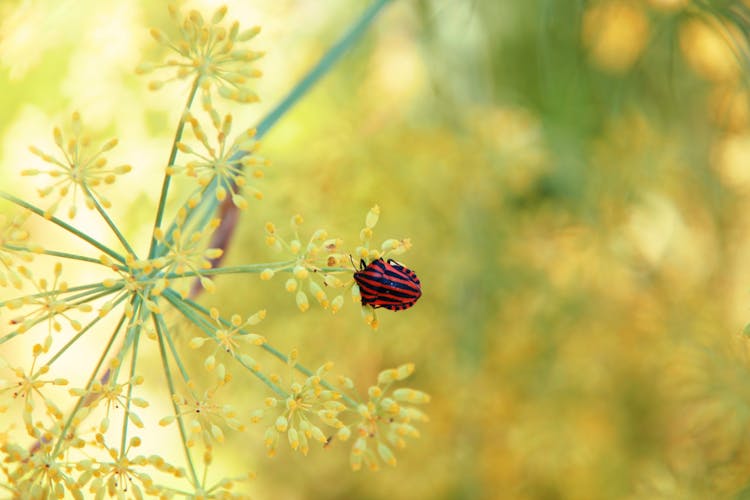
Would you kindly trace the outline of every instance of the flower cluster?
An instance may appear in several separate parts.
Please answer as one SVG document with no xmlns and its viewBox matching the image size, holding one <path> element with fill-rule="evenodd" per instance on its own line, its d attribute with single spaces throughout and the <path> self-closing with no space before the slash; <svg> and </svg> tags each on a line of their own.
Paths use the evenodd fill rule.
<svg viewBox="0 0 750 500">
<path fill-rule="evenodd" d="M 164 426 L 188 416 L 188 428 L 190 436 L 185 444 L 189 448 L 195 446 L 199 438 L 206 446 L 215 443 L 223 443 L 225 438 L 222 426 L 239 431 L 244 431 L 246 427 L 238 417 L 236 412 L 231 405 L 218 402 L 216 392 L 223 387 L 232 379 L 226 372 L 223 377 L 219 378 L 214 386 L 204 391 L 200 397 L 196 395 L 189 383 L 187 396 L 173 395 L 173 400 L 179 409 L 177 413 L 160 419 L 160 425 Z"/>
<path fill-rule="evenodd" d="M 0 213 L 0 287 L 6 287 L 10 284 L 16 288 L 21 288 L 22 278 L 15 269 L 18 259 L 29 263 L 32 259 L 28 246 L 29 232 L 22 228 L 27 217 L 27 213 L 21 216 L 7 217 Z"/>
<path fill-rule="evenodd" d="M 265 442 L 269 455 L 274 455 L 281 435 L 286 433 L 290 448 L 305 455 L 309 452 L 310 439 L 325 445 L 328 439 L 326 434 L 318 424 L 322 424 L 335 429 L 344 425 L 337 417 L 347 407 L 340 401 L 342 394 L 324 386 L 323 379 L 333 366 L 333 363 L 328 362 L 309 375 L 300 383 L 292 379 L 286 397 L 267 397 L 265 403 L 267 411 L 280 410 L 273 422 L 265 431 Z M 294 368 L 298 355 L 295 349 L 289 356 L 290 368 Z"/>
<path fill-rule="evenodd" d="M 341 240 L 321 229 L 304 239 L 300 236 L 301 216 L 291 218 L 292 236 L 283 240 L 272 223 L 266 225 L 267 244 L 291 255 L 281 262 L 222 266 L 221 259 L 235 226 L 222 226 L 222 217 L 247 205 L 241 189 L 261 199 L 261 192 L 247 180 L 261 178 L 267 162 L 257 156 L 256 129 L 247 129 L 232 139 L 232 115 L 221 116 L 212 105 L 212 92 L 243 103 L 257 100 L 248 82 L 261 74 L 248 64 L 263 54 L 241 46 L 258 33 L 257 29 L 240 32 L 238 23 L 221 26 L 227 8 L 219 8 L 208 22 L 194 10 L 184 17 L 169 7 L 180 31 L 175 40 L 154 29 L 153 36 L 181 56 L 160 65 L 142 65 L 143 71 L 177 67 L 176 79 L 192 78 L 193 86 L 170 152 L 148 249 L 140 249 L 120 230 L 108 212 L 110 201 L 98 190 L 130 170 L 128 164 L 109 168 L 104 155 L 117 145 L 116 138 L 94 147 L 77 112 L 73 114 L 70 135 L 55 127 L 54 141 L 61 153 L 56 157 L 32 147 L 31 152 L 52 166 L 24 171 L 24 176 L 47 175 L 54 182 L 40 190 L 41 197 L 57 196 L 51 206 L 44 209 L 2 191 L 0 197 L 27 211 L 22 216 L 0 220 L 0 287 L 15 286 L 21 296 L 0 300 L 1 312 L 9 311 L 10 332 L 0 334 L 0 345 L 22 338 L 30 342 L 32 355 L 27 362 L 0 360 L 0 414 L 17 405 L 23 426 L 0 434 L 0 473 L 5 491 L 14 498 L 159 497 L 242 498 L 231 489 L 246 477 L 207 478 L 215 448 L 224 443 L 230 431 L 244 431 L 246 423 L 272 417 L 264 438 L 270 454 L 274 454 L 283 436 L 292 450 L 308 454 L 313 444 L 329 445 L 335 435 L 344 440 L 355 434 L 352 465 L 374 467 L 378 456 L 387 463 L 395 463 L 390 448 L 403 446 L 403 437 L 419 434 L 412 425 L 427 418 L 405 403 L 425 403 L 429 398 L 419 391 L 389 388 L 412 373 L 411 364 L 382 374 L 364 402 L 346 393 L 355 392 L 350 379 L 340 378 L 340 389 L 326 379 L 334 365 L 328 361 L 313 372 L 299 363 L 296 349 L 285 356 L 253 329 L 267 316 L 264 309 L 224 317 L 218 308 L 206 308 L 194 300 L 201 290 L 215 291 L 214 277 L 224 274 L 257 274 L 266 281 L 278 273 L 290 273 L 284 287 L 295 295 L 298 309 L 308 311 L 311 299 L 335 313 L 341 308 L 346 287 L 354 288 L 351 274 L 354 257 L 368 260 L 408 249 L 408 240 L 388 240 L 377 249 L 369 247 L 379 211 L 376 206 L 368 214 L 355 251 L 343 252 Z M 185 466 L 175 466 L 160 456 L 137 454 L 142 440 L 131 433 L 148 425 L 147 408 L 159 408 L 147 398 L 154 380 L 165 381 L 173 411 L 158 422 L 179 432 Z M 35 245 L 23 225 L 33 213 L 79 241 L 84 249 L 72 251 Z M 65 199 L 72 199 L 67 215 L 73 220 L 81 196 L 113 234 L 94 237 L 53 215 Z M 226 390 L 237 372 L 256 381 L 268 392 L 252 392 L 265 406 L 249 415 L 234 408 L 231 398 L 247 390 Z M 165 223 L 171 179 L 179 173 L 197 179 L 200 186 L 171 213 L 172 220 Z M 102 348 L 96 355 L 73 358 L 87 372 L 84 381 L 73 380 L 72 390 L 59 359 L 74 356 L 82 338 Z M 161 377 L 145 377 L 144 337 L 159 354 Z M 94 276 L 90 281 L 68 286 L 60 261 L 69 261 L 88 270 L 78 276 Z M 191 106 L 199 89 L 203 96 L 201 113 L 209 117 L 217 142 L 211 141 Z M 288 384 L 282 387 L 281 377 L 260 367 L 260 355 L 289 369 Z M 28 263 L 52 260 L 52 277 L 40 279 Z M 182 139 L 185 129 L 191 130 L 197 144 Z M 194 359 L 188 352 L 202 352 L 202 370 Z M 117 434 L 119 445 L 107 441 Z M 69 406 L 58 403 L 68 397 Z M 171 485 L 158 484 L 161 477 Z"/>
<path fill-rule="evenodd" d="M 72 189 L 72 202 L 68 210 L 68 218 L 74 218 L 77 212 L 77 202 L 79 195 L 84 197 L 87 208 L 92 209 L 98 204 L 108 209 L 112 203 L 97 190 L 102 184 L 109 185 L 115 182 L 117 175 L 125 174 L 133 168 L 129 165 L 109 166 L 103 154 L 113 149 L 119 143 L 116 138 L 109 140 L 99 147 L 93 148 L 90 137 L 83 134 L 83 126 L 79 112 L 74 112 L 71 121 L 71 136 L 66 142 L 60 128 L 54 128 L 53 133 L 55 143 L 62 156 L 55 157 L 33 146 L 29 150 L 52 167 L 48 169 L 29 169 L 22 171 L 22 175 L 32 176 L 39 175 L 46 175 L 53 179 L 53 183 L 38 191 L 41 198 L 56 193 L 58 197 L 47 210 L 45 216 L 50 219 L 62 201 Z"/>
<path fill-rule="evenodd" d="M 5 303 L 5 307 L 10 310 L 27 309 L 24 314 L 18 314 L 9 321 L 13 325 L 18 325 L 16 331 L 22 334 L 38 323 L 47 322 L 48 337 L 43 344 L 44 353 L 48 351 L 52 341 L 52 331 L 59 332 L 62 328 L 59 318 L 65 319 L 74 330 L 78 331 L 82 328 L 81 323 L 70 315 L 71 310 L 87 313 L 92 311 L 92 305 L 85 303 L 80 303 L 70 297 L 65 296 L 68 291 L 68 284 L 60 279 L 62 272 L 62 263 L 55 264 L 51 282 L 44 278 L 34 280 L 31 270 L 23 266 L 17 268 L 18 273 L 35 288 L 36 292 Z"/>
<path fill-rule="evenodd" d="M 180 151 L 194 158 L 183 164 L 174 164 L 167 167 L 167 174 L 172 175 L 179 173 L 196 178 L 201 186 L 205 188 L 216 181 L 215 195 L 218 201 L 224 201 L 228 193 L 236 207 L 244 210 L 248 206 L 247 201 L 239 192 L 240 188 L 252 193 L 256 199 L 262 199 L 262 193 L 257 187 L 247 184 L 247 172 L 256 180 L 265 176 L 262 167 L 270 165 L 268 161 L 255 155 L 261 144 L 255 139 L 256 129 L 248 129 L 238 135 L 231 144 L 227 142 L 231 133 L 232 118 L 229 113 L 222 120 L 214 108 L 209 108 L 209 114 L 212 125 L 217 133 L 217 147 L 211 145 L 205 132 L 196 117 L 191 114 L 186 115 L 185 120 L 190 126 L 193 134 L 205 151 L 201 152 L 185 142 L 180 142 L 176 145 Z"/>
<path fill-rule="evenodd" d="M 301 215 L 297 214 L 291 218 L 292 238 L 288 241 L 280 236 L 275 225 L 269 221 L 265 226 L 267 244 L 278 251 L 284 250 L 291 254 L 293 260 L 278 269 L 268 268 L 261 273 L 261 279 L 269 280 L 279 271 L 291 271 L 292 276 L 286 280 L 285 287 L 288 292 L 295 294 L 297 307 L 303 312 L 309 309 L 308 291 L 324 309 L 330 308 L 333 313 L 337 312 L 343 304 L 343 295 L 339 294 L 331 301 L 323 287 L 340 288 L 345 284 L 332 273 L 348 270 L 340 267 L 343 261 L 343 255 L 339 252 L 342 242 L 340 238 L 329 238 L 326 230 L 322 229 L 315 230 L 304 245 L 300 237 L 299 230 L 304 221 Z"/>
<path fill-rule="evenodd" d="M 192 79 L 202 91 L 204 107 L 211 107 L 211 93 L 214 89 L 223 97 L 241 103 L 252 103 L 258 101 L 258 97 L 251 88 L 252 80 L 263 75 L 259 70 L 252 68 L 251 64 L 263 56 L 263 52 L 242 47 L 261 32 L 258 26 L 241 32 L 239 23 L 235 21 L 228 28 L 220 25 L 227 11 L 225 6 L 218 8 L 208 23 L 198 11 L 192 10 L 184 17 L 176 7 L 170 5 L 169 12 L 179 30 L 179 34 L 174 39 L 157 29 L 152 29 L 151 34 L 156 41 L 177 53 L 179 57 L 160 64 L 144 63 L 139 66 L 138 72 L 145 73 L 164 68 L 172 68 L 177 70 L 176 75 L 165 80 L 155 80 L 150 83 L 151 90 L 160 89 L 165 83 L 179 79 Z"/>
<path fill-rule="evenodd" d="M 232 315 L 229 321 L 224 320 L 220 315 L 218 308 L 210 308 L 210 317 L 214 322 L 216 326 L 214 331 L 209 330 L 206 336 L 193 337 L 189 344 L 191 348 L 198 349 L 208 342 L 213 348 L 212 353 L 204 361 L 204 367 L 209 371 L 213 371 L 216 366 L 216 353 L 221 350 L 231 356 L 244 355 L 240 351 L 241 342 L 257 345 L 263 345 L 266 341 L 265 337 L 255 333 L 246 332 L 245 327 L 254 326 L 261 322 L 266 316 L 266 310 L 258 311 L 243 321 L 239 314 Z M 223 378 L 224 367 L 219 371 L 219 377 Z M 253 367 L 256 363 L 253 360 L 249 365 Z"/>
<path fill-rule="evenodd" d="M 356 424 L 340 429 L 337 435 L 340 439 L 347 439 L 353 428 L 355 438 L 350 455 L 350 462 L 353 469 L 358 471 L 364 463 L 370 470 L 378 470 L 379 457 L 385 464 L 396 466 L 396 459 L 391 447 L 402 450 L 406 445 L 405 437 L 416 438 L 420 436 L 418 429 L 412 424 L 429 421 L 427 415 L 417 408 L 409 405 L 416 404 L 424 404 L 430 402 L 430 396 L 424 392 L 408 388 L 399 388 L 390 390 L 394 382 L 402 381 L 414 372 L 414 364 L 405 364 L 397 368 L 385 370 L 378 375 L 377 384 L 368 389 L 368 401 L 357 406 L 357 412 L 360 418 Z"/>
</svg>

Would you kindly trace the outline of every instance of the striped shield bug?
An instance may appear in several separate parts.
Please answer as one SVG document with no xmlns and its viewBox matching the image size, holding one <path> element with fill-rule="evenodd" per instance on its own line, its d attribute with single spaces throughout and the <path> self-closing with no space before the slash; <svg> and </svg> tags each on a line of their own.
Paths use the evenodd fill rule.
<svg viewBox="0 0 750 500">
<path fill-rule="evenodd" d="M 421 295 L 421 285 L 416 273 L 391 259 L 386 262 L 381 257 L 366 265 L 364 260 L 360 260 L 360 270 L 354 273 L 354 279 L 359 287 L 362 305 L 368 305 L 374 308 L 384 308 L 394 311 L 404 310 L 414 305 Z"/>
</svg>

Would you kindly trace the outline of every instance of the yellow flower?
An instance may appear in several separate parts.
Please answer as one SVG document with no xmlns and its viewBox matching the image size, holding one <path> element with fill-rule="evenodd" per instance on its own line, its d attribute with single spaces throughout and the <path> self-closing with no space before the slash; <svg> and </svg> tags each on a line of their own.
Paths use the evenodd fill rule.
<svg viewBox="0 0 750 500">
<path fill-rule="evenodd" d="M 255 155 L 260 144 L 255 138 L 255 129 L 248 129 L 237 136 L 231 144 L 227 142 L 231 132 L 232 118 L 229 113 L 222 119 L 214 108 L 210 108 L 208 112 L 217 135 L 217 146 L 215 147 L 208 141 L 208 137 L 196 117 L 188 112 L 184 120 L 191 126 L 194 136 L 201 144 L 203 152 L 184 142 L 177 143 L 178 150 L 192 158 L 187 163 L 170 165 L 167 169 L 167 174 L 184 173 L 190 177 L 196 178 L 201 186 L 205 187 L 215 180 L 217 181 L 216 196 L 219 201 L 223 201 L 227 195 L 231 196 L 234 205 L 241 209 L 247 208 L 247 201 L 239 193 L 240 188 L 253 194 L 256 199 L 262 199 L 262 193 L 254 186 L 247 185 L 247 178 L 260 179 L 264 176 L 263 168 L 271 163 Z"/>
<path fill-rule="evenodd" d="M 48 154 L 33 146 L 30 147 L 30 151 L 53 167 L 47 170 L 41 169 L 28 169 L 23 171 L 22 175 L 32 176 L 37 175 L 47 175 L 53 179 L 53 183 L 38 191 L 42 198 L 56 192 L 58 198 L 48 210 L 45 216 L 50 217 L 54 214 L 60 203 L 72 190 L 72 203 L 69 207 L 68 215 L 71 219 L 76 215 L 79 189 L 89 209 L 94 208 L 96 201 L 106 208 L 111 205 L 108 199 L 102 196 L 96 189 L 103 184 L 108 185 L 114 183 L 117 175 L 125 174 L 131 170 L 131 165 L 108 166 L 103 154 L 117 146 L 117 139 L 111 139 L 98 148 L 92 147 L 91 139 L 83 133 L 83 127 L 80 114 L 76 111 L 72 116 L 72 135 L 66 142 L 60 128 L 55 128 L 53 132 L 55 143 L 62 154 L 59 158 Z"/>
<path fill-rule="evenodd" d="M 176 75 L 165 80 L 155 80 L 150 83 L 150 88 L 154 90 L 161 88 L 165 83 L 178 79 L 193 78 L 202 90 L 204 106 L 211 106 L 211 92 L 215 89 L 222 97 L 243 103 L 250 103 L 258 101 L 258 97 L 250 88 L 251 80 L 263 75 L 260 71 L 251 67 L 251 63 L 262 57 L 265 53 L 244 48 L 244 44 L 253 38 L 260 32 L 260 28 L 256 27 L 240 32 L 239 22 L 235 21 L 228 28 L 220 25 L 227 11 L 225 6 L 217 9 L 209 21 L 206 21 L 198 11 L 192 10 L 184 18 L 174 5 L 169 5 L 169 12 L 180 32 L 175 38 L 170 38 L 160 30 L 152 29 L 151 34 L 156 41 L 177 53 L 179 57 L 160 64 L 143 63 L 136 69 L 140 73 L 147 73 L 157 69 L 172 68 L 177 70 Z"/>
</svg>

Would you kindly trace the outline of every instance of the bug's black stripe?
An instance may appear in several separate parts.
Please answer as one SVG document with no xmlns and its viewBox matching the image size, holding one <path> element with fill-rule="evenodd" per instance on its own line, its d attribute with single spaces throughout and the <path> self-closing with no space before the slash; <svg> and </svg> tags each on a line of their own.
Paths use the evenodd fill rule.
<svg viewBox="0 0 750 500">
<path fill-rule="evenodd" d="M 404 302 L 413 300 L 417 300 L 422 295 L 406 295 L 400 294 L 369 290 L 365 291 L 362 289 L 360 289 L 360 295 L 370 301 L 375 300 L 387 300 L 399 302 Z"/>
<path fill-rule="evenodd" d="M 373 308 L 377 308 L 382 307 L 391 310 L 403 310 L 411 307 L 415 304 L 416 300 L 415 301 L 394 303 L 388 302 L 379 302 L 377 301 L 370 304 Z"/>
<path fill-rule="evenodd" d="M 412 276 L 408 274 L 390 270 L 386 270 L 384 273 L 385 276 L 404 282 L 413 283 L 419 285 L 420 283 L 416 276 L 417 275 Z"/>
<path fill-rule="evenodd" d="M 387 269 L 386 267 L 387 271 L 399 273 L 407 276 L 413 281 L 419 284 L 420 282 L 415 272 L 399 264 L 391 259 L 389 259 L 388 263 L 388 267 L 393 269 Z M 388 274 L 388 272 L 385 273 Z"/>
<path fill-rule="evenodd" d="M 360 277 L 356 280 L 360 287 L 360 290 L 370 294 L 385 294 L 397 297 L 410 298 L 410 297 L 421 296 L 421 290 L 411 284 L 408 285 L 404 284 L 397 286 L 397 284 L 391 281 L 380 281 L 370 280 L 364 277 Z"/>
<path fill-rule="evenodd" d="M 418 289 L 420 284 L 418 281 L 416 283 L 407 276 L 389 271 L 384 274 L 364 271 L 362 272 L 355 273 L 354 277 L 358 282 L 361 280 L 368 280 L 401 289 Z"/>
</svg>

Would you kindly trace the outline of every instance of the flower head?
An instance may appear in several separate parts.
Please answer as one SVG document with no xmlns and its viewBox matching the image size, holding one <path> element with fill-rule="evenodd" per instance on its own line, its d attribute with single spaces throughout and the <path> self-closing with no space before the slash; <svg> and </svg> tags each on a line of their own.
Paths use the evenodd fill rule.
<svg viewBox="0 0 750 500">
<path fill-rule="evenodd" d="M 214 218 L 203 227 L 197 228 L 187 225 L 187 211 L 182 207 L 178 212 L 176 220 L 177 225 L 174 231 L 166 233 L 159 228 L 154 231 L 155 239 L 166 248 L 162 256 L 135 264 L 141 267 L 144 272 L 150 273 L 154 271 L 159 271 L 161 278 L 152 292 L 152 295 L 158 295 L 169 285 L 169 281 L 174 275 L 180 276 L 190 271 L 198 276 L 202 287 L 211 293 L 216 289 L 212 280 L 201 274 L 210 274 L 211 260 L 220 257 L 223 253 L 222 248 L 205 248 L 213 232 L 220 225 L 220 219 Z"/>
<path fill-rule="evenodd" d="M 210 20 L 206 21 L 198 11 L 192 10 L 186 16 L 182 15 L 174 5 L 170 5 L 169 10 L 171 17 L 178 26 L 179 34 L 172 39 L 160 30 L 152 29 L 151 34 L 156 41 L 177 53 L 178 57 L 159 64 L 146 63 L 139 66 L 138 72 L 145 73 L 160 69 L 169 68 L 176 69 L 176 75 L 165 80 L 153 80 L 149 86 L 154 90 L 161 88 L 165 83 L 178 79 L 193 78 L 202 90 L 204 106 L 210 106 L 212 90 L 216 90 L 222 97 L 243 103 L 250 103 L 258 101 L 258 97 L 250 88 L 251 80 L 263 75 L 260 71 L 251 67 L 251 63 L 262 57 L 265 53 L 245 48 L 244 44 L 256 36 L 260 31 L 259 26 L 241 32 L 238 21 L 234 21 L 228 28 L 221 25 L 227 10 L 225 6 L 216 10 Z"/>
<path fill-rule="evenodd" d="M 66 143 L 61 129 L 56 127 L 53 132 L 55 143 L 62 154 L 57 158 L 31 145 L 30 151 L 52 167 L 48 169 L 28 169 L 23 171 L 21 175 L 46 175 L 53 179 L 53 183 L 38 191 L 41 198 L 56 193 L 58 198 L 47 211 L 46 216 L 50 217 L 54 214 L 60 203 L 72 190 L 72 202 L 68 210 L 68 215 L 71 219 L 76 215 L 79 190 L 84 198 L 88 208 L 93 209 L 96 201 L 106 208 L 112 204 L 97 191 L 100 186 L 114 183 L 117 175 L 125 174 L 131 170 L 131 165 L 108 166 L 103 154 L 117 146 L 117 139 L 112 139 L 97 148 L 93 147 L 90 138 L 84 134 L 80 114 L 76 112 L 72 115 L 71 136 Z"/>
<path fill-rule="evenodd" d="M 241 342 L 259 345 L 266 343 L 266 339 L 260 335 L 245 331 L 246 327 L 256 325 L 265 318 L 266 310 L 261 310 L 250 316 L 245 320 L 238 314 L 234 314 L 229 321 L 222 319 L 217 308 L 210 309 L 210 316 L 216 325 L 213 335 L 206 337 L 194 337 L 190 342 L 190 347 L 197 349 L 208 343 L 213 345 L 213 352 L 204 360 L 204 366 L 211 372 L 216 366 L 216 354 L 220 349 L 233 356 L 237 355 L 241 346 Z"/>
<path fill-rule="evenodd" d="M 276 397 L 270 397 L 266 399 L 266 406 L 270 409 L 277 408 L 281 410 L 271 425 L 266 429 L 265 442 L 270 455 L 274 455 L 281 434 L 286 433 L 290 448 L 295 451 L 299 451 L 306 455 L 309 450 L 309 443 L 311 439 L 325 445 L 329 439 L 317 423 L 321 423 L 337 429 L 345 426 L 337 417 L 347 407 L 338 400 L 342 397 L 341 393 L 329 389 L 322 385 L 322 380 L 325 375 L 332 367 L 334 363 L 328 362 L 321 366 L 318 370 L 307 377 L 301 383 L 293 380 L 289 386 L 289 393 L 286 398 Z M 293 365 L 296 361 L 296 350 L 288 357 Z"/>
<path fill-rule="evenodd" d="M 124 383 L 116 383 L 113 381 L 103 384 L 99 382 L 94 383 L 89 390 L 75 388 L 70 390 L 71 395 L 79 397 L 86 398 L 88 406 L 92 408 L 103 403 L 105 413 L 99 425 L 99 432 L 104 433 L 109 428 L 110 420 L 110 413 L 115 409 L 124 408 L 128 408 L 127 415 L 128 420 L 139 428 L 143 428 L 143 423 L 139 416 L 129 408 L 128 402 L 137 407 L 144 408 L 148 407 L 148 402 L 141 398 L 131 397 L 130 392 L 134 386 L 143 384 L 143 377 L 139 376 L 135 376 Z"/>
<path fill-rule="evenodd" d="M 215 386 L 206 390 L 200 397 L 195 395 L 192 390 L 185 396 L 174 395 L 173 399 L 179 409 L 178 415 L 165 417 L 160 420 L 160 425 L 167 426 L 177 418 L 186 418 L 190 436 L 185 445 L 191 447 L 195 445 L 197 439 L 201 438 L 204 444 L 209 445 L 213 442 L 223 443 L 225 439 L 222 425 L 238 431 L 244 431 L 245 427 L 237 417 L 236 412 L 231 405 L 220 403 L 217 399 L 216 394 L 219 389 L 227 384 L 230 379 L 228 374 L 224 378 L 220 378 Z"/>
<path fill-rule="evenodd" d="M 88 492 L 96 495 L 97 498 L 103 497 L 105 492 L 109 497 L 125 498 L 126 492 L 131 492 L 134 498 L 144 498 L 144 494 L 151 496 L 165 495 L 165 490 L 154 484 L 153 479 L 144 471 L 148 468 L 152 468 L 179 478 L 185 475 L 184 470 L 168 464 L 159 456 L 146 457 L 142 455 L 132 456 L 130 452 L 141 445 L 141 439 L 137 437 L 132 437 L 123 451 L 108 445 L 103 435 L 98 432 L 92 445 L 104 452 L 107 458 L 98 458 L 94 460 L 83 460 L 78 463 L 77 468 L 83 471 L 77 482 L 77 486 L 82 488 L 88 485 Z"/>
<path fill-rule="evenodd" d="M 32 424 L 34 411 L 37 405 L 37 399 L 41 400 L 47 414 L 55 421 L 62 419 L 62 413 L 52 399 L 43 393 L 49 387 L 58 386 L 64 386 L 68 384 L 67 378 L 48 378 L 49 366 L 45 364 L 37 369 L 36 364 L 38 357 L 43 351 L 43 347 L 37 343 L 32 349 L 33 353 L 33 360 L 29 369 L 25 370 L 21 367 L 9 365 L 6 360 L 0 358 L 0 368 L 7 368 L 13 372 L 14 379 L 4 381 L 0 387 L 0 395 L 10 395 L 14 400 L 23 401 L 22 417 L 30 435 L 34 436 L 36 432 Z M 3 402 L 0 406 L 0 413 L 6 410 L 8 405 Z"/>
<path fill-rule="evenodd" d="M 16 288 L 22 287 L 22 278 L 14 268 L 19 259 L 23 261 L 28 262 L 32 260 L 32 256 L 29 252 L 30 248 L 28 243 L 29 233 L 23 227 L 27 214 L 11 217 L 0 214 L 0 287 L 6 287 L 10 283 Z"/>
<path fill-rule="evenodd" d="M 333 313 L 337 312 L 343 303 L 343 296 L 339 295 L 330 301 L 325 290 L 326 287 L 336 288 L 344 286 L 343 282 L 334 275 L 335 272 L 346 272 L 345 268 L 337 269 L 327 269 L 331 266 L 336 266 L 343 257 L 337 251 L 342 243 L 341 239 L 328 237 L 328 233 L 323 229 L 315 230 L 304 245 L 298 231 L 303 223 L 302 215 L 297 214 L 291 218 L 292 237 L 288 242 L 278 234 L 275 224 L 269 222 L 265 225 L 266 237 L 266 243 L 271 247 L 291 253 L 295 263 L 284 268 L 292 273 L 285 283 L 285 287 L 288 292 L 294 293 L 298 308 L 303 312 L 309 309 L 308 293 L 325 309 L 330 308 Z M 261 278 L 270 279 L 276 271 L 270 269 L 261 274 Z"/>
<path fill-rule="evenodd" d="M 184 120 L 190 125 L 194 136 L 201 144 L 203 152 L 184 142 L 180 142 L 176 145 L 180 151 L 193 159 L 183 164 L 175 164 L 168 166 L 167 171 L 170 175 L 183 172 L 188 176 L 196 178 L 201 186 L 207 186 L 213 181 L 217 181 L 216 196 L 219 201 L 223 201 L 229 193 L 235 206 L 241 209 L 247 208 L 247 200 L 238 192 L 241 188 L 252 193 L 256 199 L 262 199 L 262 194 L 254 185 L 247 185 L 248 174 L 255 179 L 263 178 L 264 173 L 261 167 L 269 165 L 269 162 L 254 155 L 260 144 L 255 139 L 255 129 L 248 129 L 237 136 L 231 144 L 227 142 L 231 132 L 232 118 L 229 113 L 222 119 L 214 109 L 210 107 L 209 112 L 212 124 L 217 133 L 217 147 L 212 146 L 207 135 L 195 116 L 188 113 Z"/>
<path fill-rule="evenodd" d="M 360 419 L 353 427 L 355 438 L 350 456 L 350 464 L 355 471 L 361 469 L 363 463 L 371 470 L 378 470 L 380 460 L 389 465 L 396 466 L 396 460 L 392 448 L 400 449 L 406 446 L 405 437 L 419 437 L 419 432 L 413 423 L 429 421 L 425 413 L 409 404 L 424 404 L 430 402 L 430 396 L 421 391 L 407 388 L 400 388 L 390 391 L 392 384 L 410 376 L 414 370 L 414 365 L 410 363 L 393 369 L 384 370 L 378 376 L 377 385 L 369 387 L 367 402 L 359 405 L 357 409 Z M 348 439 L 351 433 L 350 427 L 339 430 L 338 437 L 343 440 Z"/>
<path fill-rule="evenodd" d="M 48 336 L 43 345 L 44 353 L 48 350 L 52 341 L 51 335 L 53 331 L 58 332 L 63 328 L 58 318 L 63 317 L 75 331 L 79 331 L 82 327 L 80 322 L 70 315 L 71 311 L 88 312 L 92 311 L 92 305 L 85 303 L 80 303 L 66 296 L 68 289 L 67 283 L 61 279 L 62 265 L 56 262 L 51 282 L 44 278 L 35 280 L 30 270 L 21 265 L 16 271 L 33 285 L 37 293 L 27 295 L 21 298 L 7 302 L 5 306 L 10 310 L 24 309 L 23 314 L 19 313 L 11 320 L 11 324 L 17 325 L 16 332 L 23 333 L 38 324 L 46 321 L 48 326 Z"/>
</svg>

